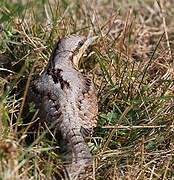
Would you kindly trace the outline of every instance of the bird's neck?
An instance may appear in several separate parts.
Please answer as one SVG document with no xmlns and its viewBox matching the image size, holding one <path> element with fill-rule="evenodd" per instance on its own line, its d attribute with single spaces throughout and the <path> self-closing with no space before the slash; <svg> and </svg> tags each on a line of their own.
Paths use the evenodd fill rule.
<svg viewBox="0 0 174 180">
<path fill-rule="evenodd" d="M 73 53 L 69 51 L 62 51 L 64 52 L 60 52 L 52 53 L 52 54 L 46 67 L 43 73 L 44 74 L 46 74 L 49 68 L 51 68 L 55 70 L 61 69 L 60 70 L 65 72 L 68 71 L 73 71 L 73 69 L 75 69 L 72 63 Z"/>
</svg>

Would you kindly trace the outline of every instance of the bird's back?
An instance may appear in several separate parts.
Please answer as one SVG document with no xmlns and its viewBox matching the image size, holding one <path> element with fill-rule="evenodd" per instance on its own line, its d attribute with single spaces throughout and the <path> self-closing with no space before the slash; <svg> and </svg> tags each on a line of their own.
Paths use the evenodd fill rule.
<svg viewBox="0 0 174 180">
<path fill-rule="evenodd" d="M 55 126 L 56 129 L 61 132 L 60 145 L 62 149 L 65 162 L 68 161 L 68 165 L 66 166 L 66 170 L 71 178 L 80 177 L 84 172 L 84 167 L 91 162 L 91 155 L 89 150 L 85 142 L 84 137 L 88 136 L 96 125 L 97 108 L 97 99 L 93 84 L 91 80 L 87 77 L 81 74 L 78 69 L 74 68 L 68 64 L 71 63 L 70 58 L 72 58 L 73 54 L 71 51 L 64 51 L 60 54 L 58 50 L 56 57 L 53 52 L 52 56 L 44 72 L 40 77 L 32 82 L 29 88 L 28 97 L 31 101 L 35 102 L 36 106 L 39 110 L 39 116 L 41 120 L 50 124 L 60 118 L 59 122 Z M 62 63 L 56 64 L 57 60 Z M 66 65 L 66 58 L 68 60 Z"/>
</svg>

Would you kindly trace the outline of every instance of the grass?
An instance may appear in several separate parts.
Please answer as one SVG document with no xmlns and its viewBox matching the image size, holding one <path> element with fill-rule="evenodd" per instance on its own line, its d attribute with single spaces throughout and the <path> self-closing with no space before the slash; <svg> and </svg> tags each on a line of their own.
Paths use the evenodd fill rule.
<svg viewBox="0 0 174 180">
<path fill-rule="evenodd" d="M 81 68 L 84 73 L 92 78 L 98 93 L 99 107 L 98 124 L 88 143 L 94 158 L 93 166 L 89 168 L 89 179 L 160 179 L 165 180 L 174 178 L 174 137 L 173 133 L 174 129 L 173 120 L 174 116 L 173 99 L 173 27 L 173 17 L 174 7 L 171 1 L 152 1 L 148 0 L 142 1 L 111 1 L 107 0 L 97 1 L 74 1 L 66 0 L 58 1 L 54 0 L 36 1 L 0 1 L 0 36 L 1 40 L 0 47 L 0 108 L 0 179 L 4 180 L 13 179 L 52 179 L 61 175 L 62 162 L 57 152 L 58 147 L 55 140 L 50 140 L 51 133 L 46 124 L 41 124 L 35 117 L 34 104 L 30 104 L 29 111 L 25 106 L 25 100 L 30 80 L 38 76 L 46 65 L 55 42 L 62 37 L 71 33 L 76 33 L 84 35 L 99 35 L 95 45 L 91 46 L 85 57 L 81 61 Z"/>
</svg>

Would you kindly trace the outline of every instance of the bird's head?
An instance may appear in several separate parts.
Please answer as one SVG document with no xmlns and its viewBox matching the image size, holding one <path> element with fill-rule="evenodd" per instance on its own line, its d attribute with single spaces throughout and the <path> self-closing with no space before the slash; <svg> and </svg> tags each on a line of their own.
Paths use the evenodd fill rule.
<svg viewBox="0 0 174 180">
<path fill-rule="evenodd" d="M 97 38 L 97 36 L 91 37 L 86 38 L 86 37 L 78 35 L 70 35 L 61 39 L 56 45 L 54 55 L 55 66 L 57 63 L 57 65 L 61 63 L 65 63 L 67 62 L 63 62 L 63 58 L 61 57 L 64 57 L 64 60 L 67 61 L 71 61 L 71 62 L 75 68 L 78 68 L 79 61 L 81 57 L 90 44 Z"/>
</svg>

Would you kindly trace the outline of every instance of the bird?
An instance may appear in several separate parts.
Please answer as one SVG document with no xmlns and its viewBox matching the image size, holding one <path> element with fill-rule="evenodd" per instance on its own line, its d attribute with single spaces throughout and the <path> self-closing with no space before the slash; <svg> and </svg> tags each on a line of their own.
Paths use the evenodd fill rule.
<svg viewBox="0 0 174 180">
<path fill-rule="evenodd" d="M 39 77 L 31 82 L 29 87 L 27 96 L 30 102 L 34 102 L 39 111 L 38 115 L 41 120 L 47 123 L 55 122 L 58 119 L 57 123 L 55 125 L 56 131 L 60 131 L 60 138 L 59 136 L 60 146 L 64 159 L 68 162 L 64 171 L 66 179 L 84 179 L 85 173 L 85 168 L 92 163 L 92 156 L 85 141 L 85 137 L 92 133 L 93 129 L 97 124 L 98 103 L 96 90 L 92 81 L 90 78 L 82 74 L 79 68 L 79 61 L 82 56 L 90 44 L 91 45 L 97 38 L 97 36 L 89 37 L 74 34 L 66 36 L 55 43 L 54 48 L 47 65 Z"/>
</svg>

